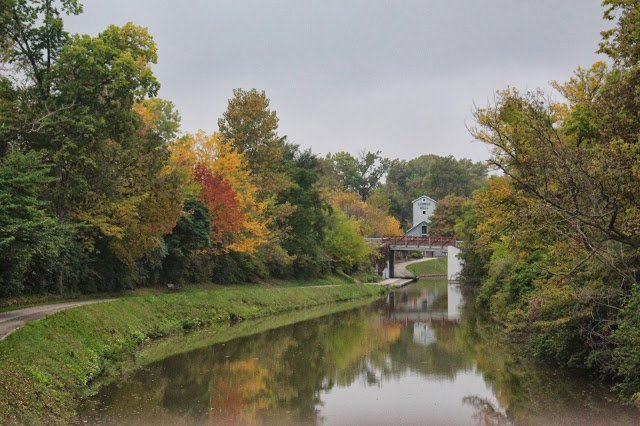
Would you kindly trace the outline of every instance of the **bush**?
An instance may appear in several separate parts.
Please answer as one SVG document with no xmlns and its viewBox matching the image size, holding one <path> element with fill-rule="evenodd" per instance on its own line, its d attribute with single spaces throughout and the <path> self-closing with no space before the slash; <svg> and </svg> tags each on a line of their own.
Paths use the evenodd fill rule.
<svg viewBox="0 0 640 426">
<path fill-rule="evenodd" d="M 620 314 L 620 325 L 614 334 L 614 338 L 616 346 L 613 355 L 613 363 L 615 372 L 619 377 L 621 381 L 615 388 L 624 396 L 630 398 L 640 407 L 640 314 L 640 286 L 636 284 L 633 290 Z"/>
</svg>

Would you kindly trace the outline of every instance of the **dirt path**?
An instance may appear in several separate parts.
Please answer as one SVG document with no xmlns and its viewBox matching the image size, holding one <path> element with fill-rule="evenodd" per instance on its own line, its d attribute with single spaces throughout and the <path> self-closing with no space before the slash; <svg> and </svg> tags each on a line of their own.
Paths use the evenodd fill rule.
<svg viewBox="0 0 640 426">
<path fill-rule="evenodd" d="M 0 341 L 16 330 L 28 323 L 61 311 L 85 305 L 108 302 L 116 299 L 101 299 L 99 300 L 83 301 L 62 303 L 38 306 L 0 313 Z"/>
<path fill-rule="evenodd" d="M 406 267 L 413 264 L 418 263 L 429 261 L 436 260 L 436 258 L 424 258 L 410 261 L 396 263 L 394 266 L 395 277 L 406 277 L 411 278 L 417 276 L 406 268 Z"/>
</svg>

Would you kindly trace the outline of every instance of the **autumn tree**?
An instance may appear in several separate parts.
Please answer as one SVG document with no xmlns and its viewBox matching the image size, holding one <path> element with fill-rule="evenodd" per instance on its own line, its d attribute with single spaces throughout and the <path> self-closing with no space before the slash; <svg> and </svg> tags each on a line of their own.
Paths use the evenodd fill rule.
<svg viewBox="0 0 640 426">
<path fill-rule="evenodd" d="M 455 236 L 455 225 L 462 213 L 462 208 L 467 199 L 466 197 L 455 196 L 451 195 L 446 197 L 439 201 L 432 215 L 429 220 L 429 227 L 431 235 L 440 236 L 446 236 L 450 237 Z"/>
<path fill-rule="evenodd" d="M 132 169 L 134 174 L 129 176 L 130 189 L 139 191 L 145 195 L 136 198 L 132 215 L 128 216 L 122 215 L 122 237 L 111 241 L 110 245 L 119 259 L 129 264 L 145 257 L 148 253 L 164 249 L 163 237 L 171 232 L 180 215 L 184 199 L 189 193 L 184 189 L 188 183 L 187 176 L 178 164 L 172 163 L 170 159 L 169 144 L 175 136 L 180 125 L 179 116 L 171 102 L 158 99 L 149 99 L 133 106 L 133 110 L 140 116 L 136 131 L 132 137 L 135 141 L 135 151 L 128 151 L 132 159 L 136 159 L 137 167 Z M 164 105 L 164 112 L 160 113 L 150 109 L 157 105 Z M 169 128 L 175 129 L 169 132 Z"/>
<path fill-rule="evenodd" d="M 285 152 L 285 138 L 279 136 L 277 132 L 278 126 L 278 118 L 276 112 L 270 108 L 270 101 L 267 97 L 265 92 L 254 89 L 248 90 L 234 89 L 233 98 L 229 99 L 227 109 L 218 121 L 218 127 L 221 134 L 231 145 L 235 150 L 244 155 L 249 168 L 257 181 L 263 199 L 269 198 L 288 187 L 289 181 L 283 170 L 283 163 Z"/>
<path fill-rule="evenodd" d="M 339 192 L 335 191 L 326 195 L 334 209 L 340 210 L 349 218 L 358 222 L 361 235 L 365 237 L 388 237 L 399 236 L 403 234 L 399 221 L 395 218 L 388 215 L 386 211 L 379 207 L 374 206 L 360 199 L 357 193 L 350 192 Z"/>
<path fill-rule="evenodd" d="M 233 147 L 241 153 L 245 154 L 248 162 L 253 165 L 265 160 L 264 156 L 274 155 L 273 159 L 281 158 L 275 147 L 275 143 L 278 139 L 277 131 L 278 123 L 276 112 L 269 109 L 270 102 L 264 91 L 236 89 L 233 91 L 234 97 L 228 101 L 228 108 L 218 122 L 220 133 L 231 142 Z"/>
<path fill-rule="evenodd" d="M 513 89 L 498 92 L 495 104 L 476 110 L 477 125 L 472 135 L 492 148 L 491 165 L 502 172 L 503 177 L 492 179 L 486 189 L 474 194 L 471 211 L 466 203 L 456 230 L 464 233 L 466 258 L 481 261 L 485 276 L 477 299 L 493 316 L 526 338 L 531 353 L 566 366 L 594 369 L 614 377 L 623 396 L 640 399 L 640 382 L 636 374 L 640 361 L 636 355 L 640 333 L 637 318 L 630 315 L 640 300 L 637 290 L 640 250 L 640 174 L 638 170 L 640 122 L 638 118 L 639 45 L 638 26 L 639 6 L 637 1 L 605 0 L 605 18 L 616 21 L 615 28 L 604 32 L 601 50 L 613 59 L 611 67 L 599 62 L 587 69 L 579 68 L 567 83 L 552 83 L 565 99 L 558 101 L 541 91 L 523 92 Z"/>
<path fill-rule="evenodd" d="M 235 192 L 228 181 L 218 174 L 214 174 L 208 169 L 202 165 L 196 165 L 194 172 L 194 180 L 202 186 L 199 198 L 207 207 L 210 221 L 210 228 L 209 233 L 212 244 L 222 250 L 233 241 L 233 234 L 240 229 L 245 218 Z"/>
<path fill-rule="evenodd" d="M 571 132 L 558 132 L 557 125 L 563 123 L 563 116 L 556 113 L 557 109 L 540 93 L 521 94 L 514 90 L 501 92 L 496 108 L 479 109 L 476 116 L 480 125 L 474 132 L 474 136 L 495 149 L 490 163 L 512 178 L 520 189 L 547 204 L 551 210 L 562 215 L 582 233 L 583 242 L 595 249 L 600 241 L 611 240 L 633 248 L 640 248 L 640 241 L 634 231 L 638 218 L 634 210 L 628 208 L 636 202 L 638 176 L 634 168 L 640 149 L 637 144 L 616 140 L 599 143 L 578 143 L 578 134 Z M 600 158 L 597 163 L 592 158 Z"/>
<path fill-rule="evenodd" d="M 269 233 L 267 226 L 267 220 L 264 215 L 266 204 L 257 200 L 258 189 L 253 182 L 252 175 L 245 162 L 244 155 L 238 152 L 218 133 L 211 135 L 201 132 L 183 137 L 172 146 L 172 154 L 174 162 L 188 165 L 193 181 L 199 184 L 196 194 L 206 204 L 210 211 L 212 243 L 223 244 L 224 251 L 229 250 L 246 253 L 253 253 L 268 240 Z"/>
</svg>

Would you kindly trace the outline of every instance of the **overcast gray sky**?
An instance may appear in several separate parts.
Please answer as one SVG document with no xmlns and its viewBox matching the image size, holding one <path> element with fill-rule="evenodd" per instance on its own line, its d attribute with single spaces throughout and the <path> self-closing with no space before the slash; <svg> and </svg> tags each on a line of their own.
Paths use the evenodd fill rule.
<svg viewBox="0 0 640 426">
<path fill-rule="evenodd" d="M 549 80 L 566 80 L 577 66 L 587 66 L 601 58 L 596 52 L 600 31 L 612 25 L 602 20 L 600 0 L 285 0 L 281 1 L 203 0 L 84 0 L 85 13 L 67 20 L 68 31 L 96 34 L 109 25 L 131 22 L 148 27 L 159 47 L 159 63 L 153 68 L 162 85 L 160 96 L 174 102 L 181 113 L 184 131 L 214 131 L 234 87 L 265 89 L 280 119 L 280 133 L 288 135 L 290 140 L 321 154 L 340 151 L 381 150 L 387 157 L 408 159 L 430 153 L 483 160 L 489 156 L 485 147 L 471 138 L 464 124 L 472 124 L 473 104 L 486 105 L 495 91 L 511 85 L 522 89 L 548 88 Z"/>
</svg>

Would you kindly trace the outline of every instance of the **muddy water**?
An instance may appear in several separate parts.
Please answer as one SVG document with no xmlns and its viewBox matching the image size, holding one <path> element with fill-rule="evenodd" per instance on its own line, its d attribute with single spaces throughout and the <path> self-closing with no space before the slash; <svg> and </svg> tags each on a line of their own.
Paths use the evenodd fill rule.
<svg viewBox="0 0 640 426">
<path fill-rule="evenodd" d="M 186 424 L 260 424 L 275 425 L 298 424 L 404 424 L 437 425 L 488 424 L 640 424 L 638 412 L 615 403 L 612 396 L 592 379 L 555 371 L 521 361 L 516 350 L 499 339 L 492 326 L 480 320 L 472 309 L 463 305 L 459 287 L 445 281 L 423 281 L 391 294 L 385 299 L 364 307 L 282 327 L 169 357 L 144 367 L 126 380 L 107 386 L 83 408 L 80 422 L 103 424 L 181 425 Z"/>
</svg>

